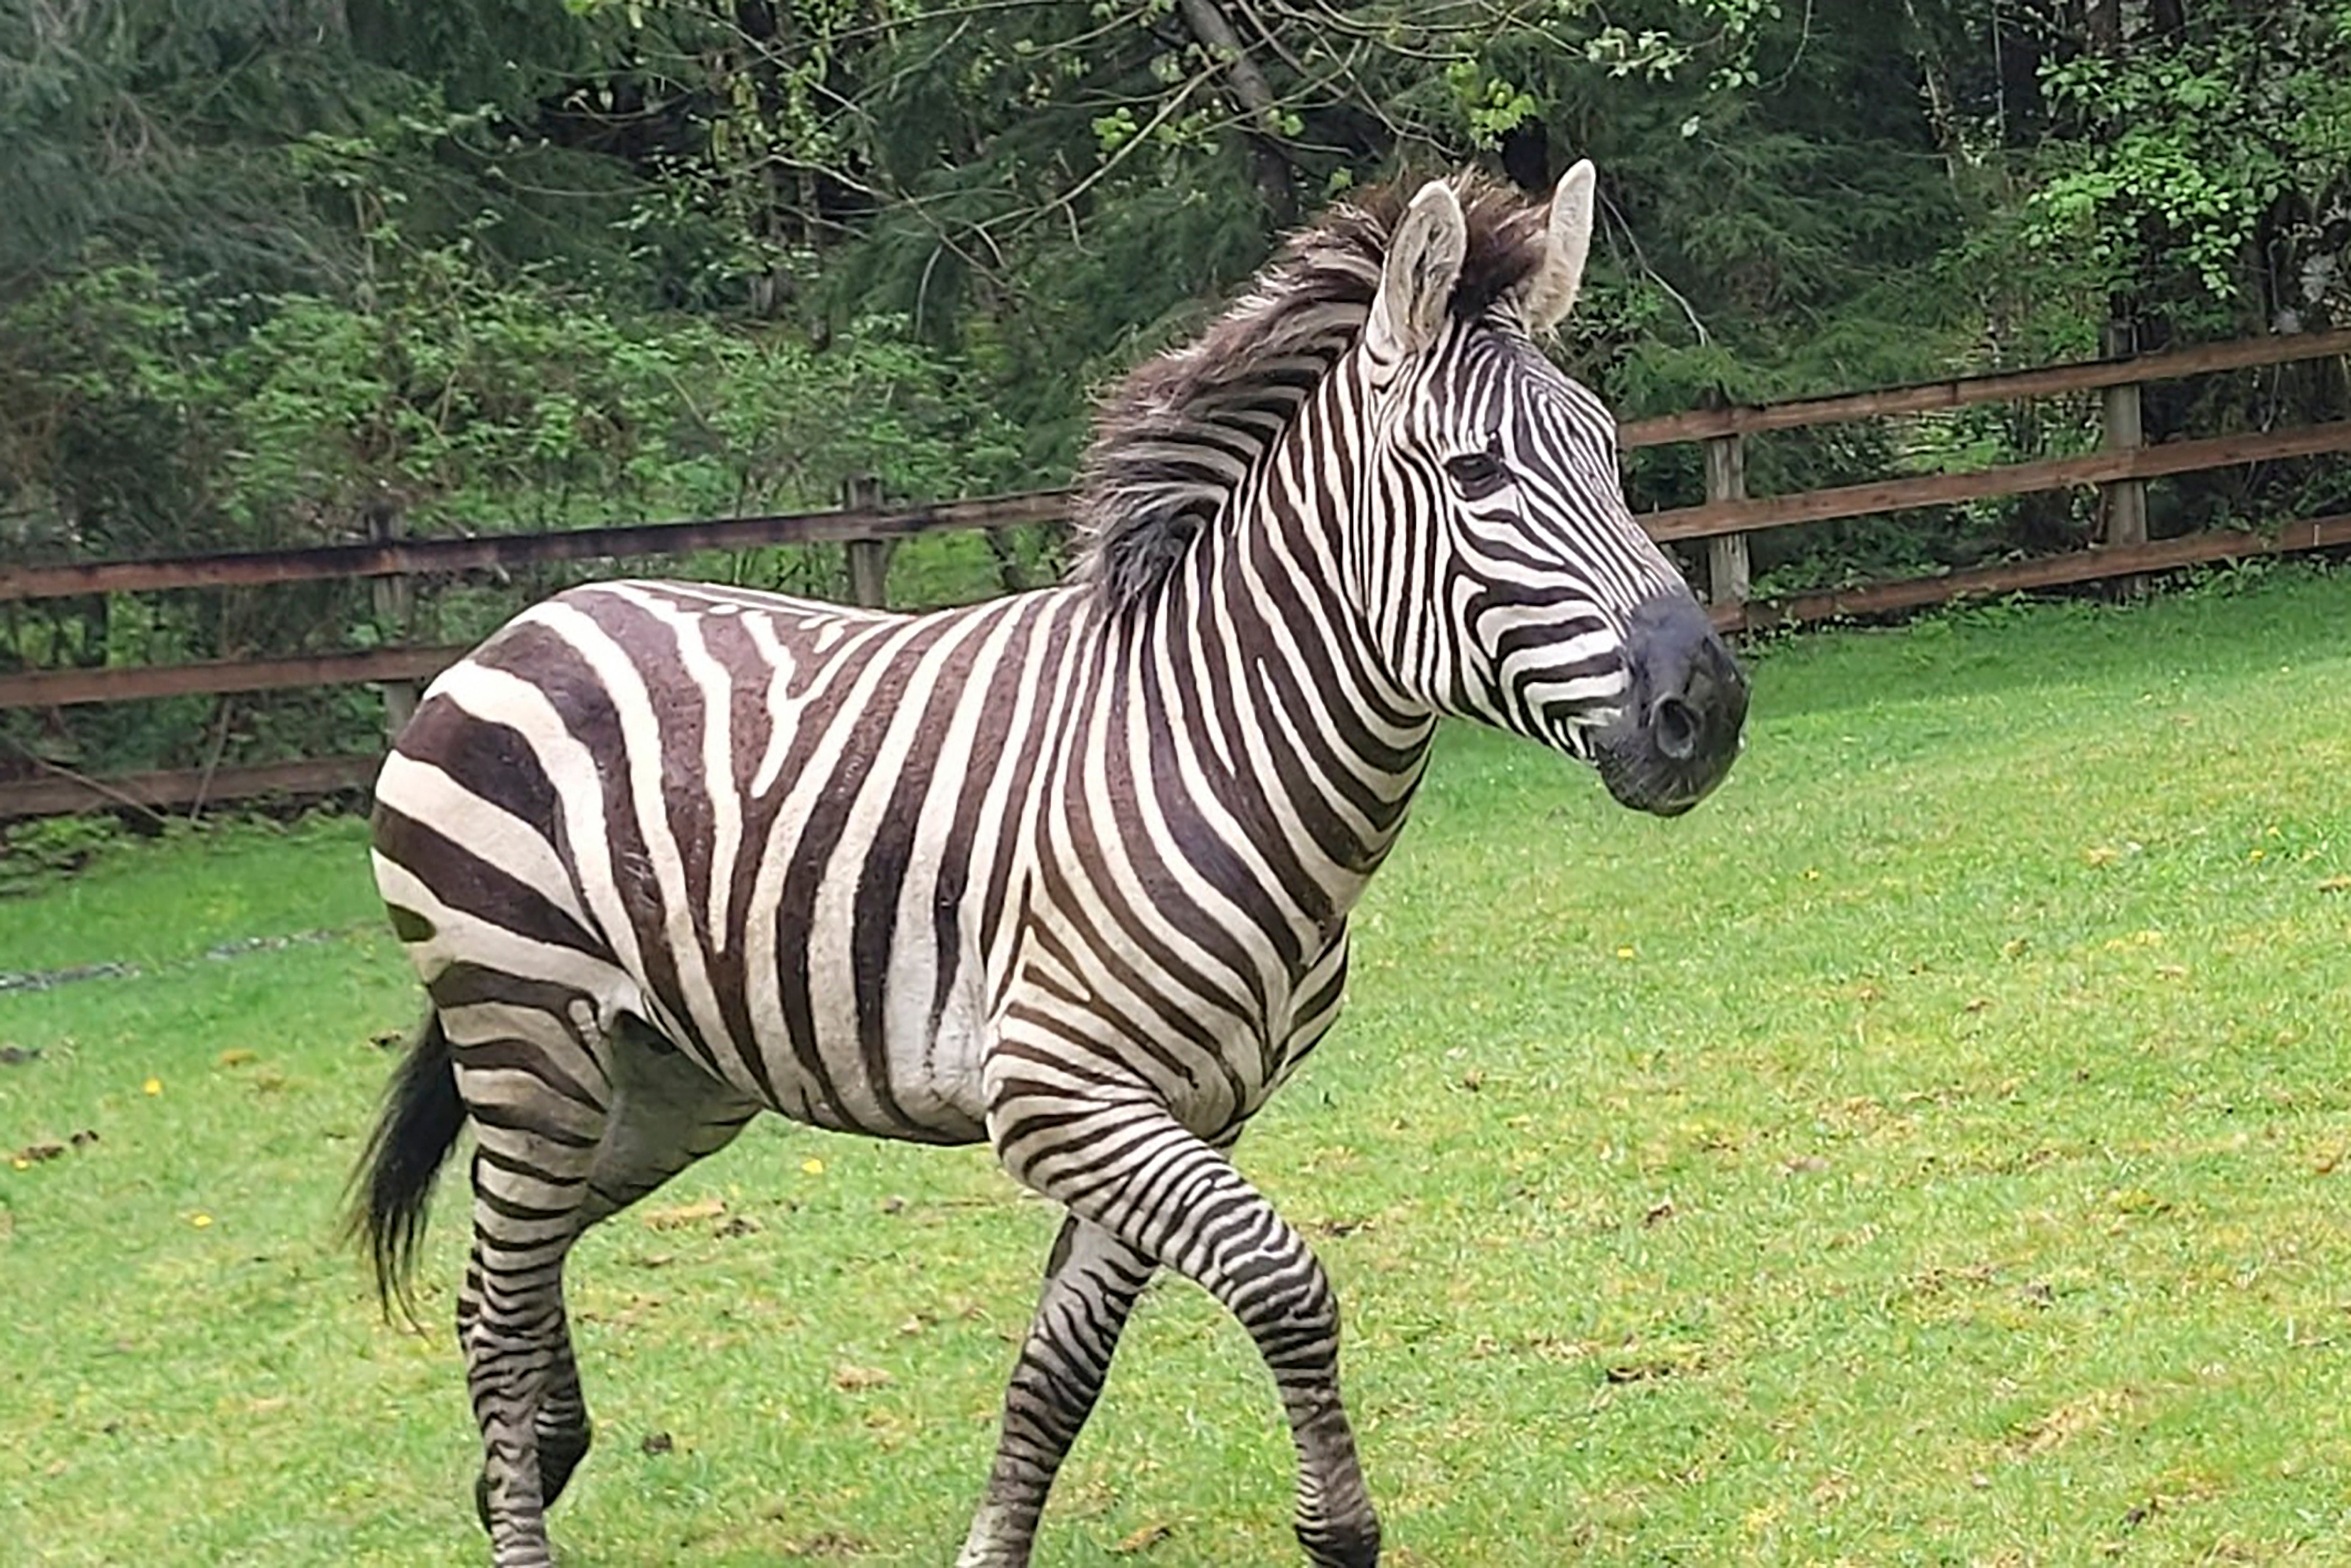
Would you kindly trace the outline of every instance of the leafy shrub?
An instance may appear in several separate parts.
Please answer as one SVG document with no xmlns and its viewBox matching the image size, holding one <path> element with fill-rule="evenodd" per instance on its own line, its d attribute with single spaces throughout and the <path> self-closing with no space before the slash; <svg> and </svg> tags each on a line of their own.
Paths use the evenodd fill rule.
<svg viewBox="0 0 2351 1568">
<path fill-rule="evenodd" d="M 53 883 L 57 877 L 76 872 L 123 836 L 120 824 L 110 816 L 50 818 L 13 823 L 0 831 L 0 899 L 20 895 Z"/>
</svg>

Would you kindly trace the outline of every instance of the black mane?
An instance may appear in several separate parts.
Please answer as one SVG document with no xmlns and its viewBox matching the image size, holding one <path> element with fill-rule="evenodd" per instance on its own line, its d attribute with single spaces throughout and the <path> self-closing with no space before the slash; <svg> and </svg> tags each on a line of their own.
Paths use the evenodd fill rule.
<svg viewBox="0 0 2351 1568">
<path fill-rule="evenodd" d="M 1409 193 L 1398 183 L 1332 208 L 1320 222 L 1292 236 L 1241 297 L 1196 340 L 1143 362 L 1104 398 L 1081 471 L 1075 517 L 1081 546 L 1071 580 L 1091 582 L 1113 609 L 1126 609 L 1148 597 L 1181 558 L 1193 537 L 1212 522 L 1324 373 L 1353 346 L 1369 314 L 1390 236 L 1406 209 Z M 1464 209 L 1468 240 L 1463 272 L 1448 304 L 1455 317 L 1472 319 L 1494 308 L 1536 272 L 1548 256 L 1547 212 L 1508 184 L 1472 173 L 1451 182 Z"/>
</svg>

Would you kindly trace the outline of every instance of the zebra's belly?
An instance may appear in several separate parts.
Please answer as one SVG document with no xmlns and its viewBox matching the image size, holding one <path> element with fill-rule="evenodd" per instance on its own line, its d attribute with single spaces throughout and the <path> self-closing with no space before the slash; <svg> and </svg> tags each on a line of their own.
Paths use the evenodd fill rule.
<svg viewBox="0 0 2351 1568">
<path fill-rule="evenodd" d="M 839 948 L 837 930 L 814 933 L 803 965 L 794 965 L 751 1050 L 735 1054 L 729 1082 L 794 1120 L 832 1129 L 925 1143 L 962 1144 L 986 1139 L 984 1071 L 1001 1009 L 975 945 L 959 940 L 943 946 L 905 932 L 878 971 L 862 973 Z M 1209 1024 L 1210 1049 L 1176 1047 L 1170 1040 L 1136 1040 L 1092 1066 L 1115 1071 L 1121 1066 L 1153 1083 L 1177 1121 L 1211 1138 L 1237 1129 L 1257 1113 L 1312 1051 L 1335 1019 L 1346 957 L 1343 936 L 1275 994 L 1277 1019 L 1227 1014 Z M 753 1061 L 766 1064 L 766 1083 L 746 1075 Z M 800 1007 L 807 1008 L 807 1026 L 796 1022 Z"/>
<path fill-rule="evenodd" d="M 709 992 L 697 999 L 689 985 L 646 977 L 648 994 L 660 1001 L 653 1026 L 676 1038 L 731 1087 L 793 1120 L 833 1130 L 924 1143 L 959 1144 L 984 1139 L 984 1103 L 980 1079 L 986 1004 L 976 956 L 945 923 L 900 933 L 886 947 L 859 945 L 853 918 L 820 921 L 768 962 L 713 976 Z"/>
</svg>

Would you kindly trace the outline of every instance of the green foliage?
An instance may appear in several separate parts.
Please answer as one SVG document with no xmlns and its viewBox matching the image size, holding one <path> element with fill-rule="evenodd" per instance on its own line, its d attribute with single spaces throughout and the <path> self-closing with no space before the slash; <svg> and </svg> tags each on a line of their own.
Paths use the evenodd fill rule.
<svg viewBox="0 0 2351 1568">
<path fill-rule="evenodd" d="M 110 816 L 46 818 L 10 824 L 0 830 L 0 901 L 52 887 L 59 878 L 79 872 L 106 849 L 121 841 L 120 825 Z"/>
<path fill-rule="evenodd" d="M 2335 204 L 2351 196 L 2351 43 L 2345 18 L 2311 6 L 2238 12 L 2202 10 L 2183 35 L 2113 55 L 2086 54 L 2049 63 L 2041 82 L 2053 111 L 2099 133 L 2060 141 L 2043 151 L 2041 177 L 2020 210 L 2017 235 L 2038 277 L 2064 279 L 2079 297 L 2157 292 L 2159 298 L 2220 332 L 2282 308 L 2299 316 L 2325 310 L 2346 279 L 2311 288 L 2300 276 L 2265 276 L 2283 256 L 2262 254 L 2272 237 L 2305 256 Z"/>
<path fill-rule="evenodd" d="M 1867 84 L 1874 102 L 1907 89 L 1837 79 L 1840 70 L 1881 53 L 1887 28 L 1862 5 L 1839 8 L 1864 36 L 1832 48 L 1826 25 L 1750 0 L 1664 0 L 1605 17 L 1575 0 L 1469 0 L 1435 6 L 1382 0 L 1342 17 L 1277 3 L 1259 20 L 1275 30 L 1229 70 L 1232 46 L 1200 29 L 1220 5 L 1103 6 L 1062 0 L 1002 12 L 882 5 L 784 5 L 740 26 L 698 0 L 583 6 L 611 24 L 628 16 L 649 59 L 705 59 L 712 75 L 660 83 L 708 106 L 681 127 L 694 145 L 687 184 L 705 211 L 731 211 L 778 247 L 764 292 L 799 294 L 837 323 L 880 305 L 929 340 L 968 355 L 1028 438 L 1027 461 L 1040 473 L 1067 468 L 1081 438 L 1087 391 L 1144 346 L 1161 342 L 1264 259 L 1277 234 L 1321 196 L 1411 167 L 1487 154 L 1545 177 L 1587 150 L 1629 171 L 1614 127 L 1650 93 L 1674 97 L 1665 167 L 1680 167 L 1683 128 L 1715 113 L 1729 143 L 1759 145 L 1734 117 L 1751 101 L 1807 113 L 1821 96 Z M 1718 188 L 1667 206 L 1671 214 L 1735 213 Z M 1917 249 L 1934 237 L 1903 214 L 1877 220 Z M 1854 262 L 1843 235 L 1823 233 L 1813 254 Z M 1731 248 L 1779 246 L 1768 217 Z M 1641 90 L 1606 88 L 1637 55 Z M 1814 206 L 1833 225 L 1855 205 L 1831 194 Z M 1858 175 L 1887 166 L 1867 147 L 1850 162 Z M 1809 122 L 1777 144 L 1792 154 L 1813 128 Z"/>
<path fill-rule="evenodd" d="M 505 267 L 475 235 L 411 243 L 399 226 L 400 192 L 356 177 L 383 172 L 345 142 L 302 145 L 310 173 L 369 214 L 364 286 L 349 294 L 227 292 L 146 258 L 98 258 L 0 312 L 0 371 L 12 416 L 7 452 L 24 502 L 14 530 L 26 544 L 48 539 L 110 555 L 346 538 L 371 507 L 396 507 L 420 531 L 561 526 L 622 516 L 702 515 L 827 505 L 844 473 L 874 473 L 896 494 L 935 496 L 1005 486 L 1016 476 L 1009 428 L 958 386 L 956 367 L 911 344 L 900 322 L 868 317 L 821 350 L 793 329 L 625 309 L 549 263 Z"/>
<path fill-rule="evenodd" d="M 459 225 L 494 201 L 509 238 L 546 243 L 552 205 L 574 218 L 616 185 L 610 168 L 525 138 L 496 134 L 497 116 L 528 107 L 566 73 L 593 68 L 583 36 L 551 8 L 492 0 L 416 6 L 379 0 L 81 0 L 78 4 L 0 6 L 0 138 L 12 151 L 0 168 L 0 298 L 80 265 L 93 241 L 160 258 L 172 274 L 229 276 L 251 290 L 346 286 L 364 262 L 348 205 L 328 199 L 305 167 L 304 149 L 324 143 L 365 144 L 392 174 L 413 222 Z M 619 253 L 570 235 L 569 252 Z"/>
<path fill-rule="evenodd" d="M 404 197 L 373 141 L 311 136 L 298 146 L 306 180 L 350 204 L 363 232 L 360 287 L 256 293 L 173 271 L 163 256 L 101 254 L 0 307 L 0 441 L 11 492 L 0 528 L 16 551 L 120 556 L 347 542 L 395 520 L 411 534 L 560 528 L 629 519 L 820 509 L 833 505 L 845 475 L 872 475 L 893 497 L 937 497 L 1011 488 L 1025 476 L 1014 430 L 966 385 L 969 373 L 884 318 L 867 318 L 825 344 L 790 325 L 636 308 L 551 264 L 506 265 L 484 232 L 413 240 L 403 227 Z M 364 587 L 322 584 L 107 603 L 13 606 L 0 627 L 0 657 L 31 667 L 152 662 L 373 645 L 390 636 Z M 331 752 L 367 747 L 381 722 L 366 693 L 346 692 L 42 716 L 0 715 L 0 737 L 18 751 L 107 771 Z M 519 604 L 510 592 L 483 619 L 461 602 L 444 635 L 485 630 Z M 809 552 L 761 574 L 789 582 Z M 428 600 L 415 626 L 430 631 L 439 608 Z"/>
<path fill-rule="evenodd" d="M 1933 83 L 1950 97 L 1940 117 L 1956 179 L 1978 204 L 1965 244 L 1951 250 L 1951 284 L 1979 299 L 1999 340 L 2021 361 L 2098 351 L 2103 321 L 2117 310 L 2137 322 L 2142 342 L 2319 327 L 2341 319 L 2351 298 L 2339 262 L 2347 236 L 2342 205 L 2350 193 L 2351 34 L 2338 5 L 2238 4 L 2124 8 L 2103 37 L 2011 11 L 1996 77 L 1971 82 L 1963 66 Z M 1971 7 L 1953 6 L 1955 25 L 1982 26 Z"/>
<path fill-rule="evenodd" d="M 1007 430 L 955 392 L 953 371 L 905 341 L 896 323 L 872 318 L 821 352 L 788 329 L 736 328 L 705 318 L 624 318 L 538 268 L 507 279 L 486 275 L 463 247 L 417 254 L 379 282 L 371 309 L 314 298 L 281 299 L 223 364 L 247 422 L 232 468 L 246 504 L 281 515 L 307 502 L 354 512 L 372 495 L 392 495 L 419 530 L 567 527 L 631 516 L 703 516 L 828 506 L 843 474 L 871 471 L 896 494 L 932 496 L 1004 486 L 1011 476 Z"/>
<path fill-rule="evenodd" d="M 1533 95 L 1498 75 L 1491 74 L 1475 58 L 1457 59 L 1446 68 L 1444 79 L 1456 95 L 1455 110 L 1471 143 L 1481 150 L 1496 150 L 1505 137 L 1536 119 L 1540 108 Z"/>
</svg>

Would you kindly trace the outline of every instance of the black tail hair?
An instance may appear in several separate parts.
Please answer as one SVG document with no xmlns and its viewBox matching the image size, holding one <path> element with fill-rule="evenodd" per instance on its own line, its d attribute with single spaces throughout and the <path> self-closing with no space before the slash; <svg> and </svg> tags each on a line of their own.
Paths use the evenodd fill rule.
<svg viewBox="0 0 2351 1568">
<path fill-rule="evenodd" d="M 388 1089 L 383 1110 L 354 1171 L 347 1193 L 344 1235 L 362 1242 L 372 1264 L 378 1297 L 388 1318 L 395 1304 L 414 1322 L 411 1280 L 436 1176 L 457 1141 L 465 1115 L 455 1077 L 451 1051 L 437 1011 L 430 1011 Z"/>
</svg>

